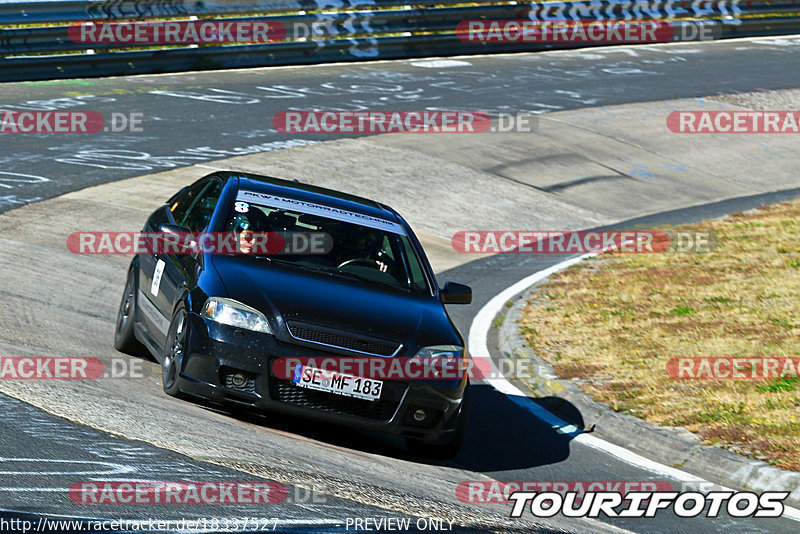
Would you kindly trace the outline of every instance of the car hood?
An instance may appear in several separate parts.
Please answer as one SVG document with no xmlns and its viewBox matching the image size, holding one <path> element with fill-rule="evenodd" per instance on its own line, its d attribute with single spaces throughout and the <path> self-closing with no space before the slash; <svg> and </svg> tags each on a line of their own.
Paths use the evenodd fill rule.
<svg viewBox="0 0 800 534">
<path fill-rule="evenodd" d="M 460 339 L 441 303 L 429 295 L 414 295 L 355 281 L 272 264 L 265 260 L 221 255 L 213 257 L 212 262 L 228 292 L 228 297 L 260 310 L 269 317 L 278 337 L 284 337 L 285 321 L 299 321 L 362 335 L 400 342 L 410 349 L 422 346 L 460 343 Z"/>
</svg>

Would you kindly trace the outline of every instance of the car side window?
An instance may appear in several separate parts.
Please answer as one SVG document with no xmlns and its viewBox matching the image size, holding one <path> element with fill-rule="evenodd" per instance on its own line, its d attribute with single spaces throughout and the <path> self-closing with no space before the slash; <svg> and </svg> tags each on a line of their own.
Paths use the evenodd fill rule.
<svg viewBox="0 0 800 534">
<path fill-rule="evenodd" d="M 177 224 L 183 224 L 182 221 L 184 221 L 189 210 L 192 206 L 195 200 L 210 183 L 206 180 L 202 180 L 189 186 L 178 194 L 171 202 L 170 209 Z"/>
<path fill-rule="evenodd" d="M 402 239 L 401 242 L 403 246 L 403 252 L 406 258 L 411 274 L 411 282 L 413 286 L 419 289 L 425 289 L 426 287 L 425 276 L 417 256 L 408 239 Z"/>
<path fill-rule="evenodd" d="M 218 180 L 213 180 L 205 185 L 207 186 L 194 201 L 190 207 L 187 213 L 179 224 L 186 226 L 191 232 L 199 232 L 204 230 L 210 222 L 220 196 L 222 191 L 222 183 Z"/>
<path fill-rule="evenodd" d="M 394 253 L 392 249 L 391 243 L 388 236 L 384 236 L 380 252 L 385 255 L 390 259 L 394 261 Z"/>
</svg>

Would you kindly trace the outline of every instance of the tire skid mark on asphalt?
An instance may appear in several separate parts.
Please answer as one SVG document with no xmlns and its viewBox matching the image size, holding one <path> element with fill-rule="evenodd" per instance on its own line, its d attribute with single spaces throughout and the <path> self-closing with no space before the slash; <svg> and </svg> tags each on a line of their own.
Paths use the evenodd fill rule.
<svg viewBox="0 0 800 534">
<path fill-rule="evenodd" d="M 276 434 L 286 438 L 304 443 L 304 444 L 317 446 L 331 450 L 339 453 L 343 453 L 368 459 L 372 457 L 370 455 L 361 453 L 357 451 L 329 444 L 319 441 L 312 440 L 299 435 L 277 429 L 266 427 L 259 427 L 260 429 L 269 433 Z M 191 432 L 187 432 L 187 434 L 203 437 L 213 437 L 206 433 L 202 434 Z M 251 452 L 249 450 L 239 447 L 233 447 L 244 452 Z"/>
</svg>

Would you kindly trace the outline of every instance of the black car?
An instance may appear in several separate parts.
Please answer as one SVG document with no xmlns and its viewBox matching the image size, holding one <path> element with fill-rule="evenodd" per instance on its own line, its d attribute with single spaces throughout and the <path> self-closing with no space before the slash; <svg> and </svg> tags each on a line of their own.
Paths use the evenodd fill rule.
<svg viewBox="0 0 800 534">
<path fill-rule="evenodd" d="M 412 358 L 465 363 L 468 358 L 463 339 L 442 304 L 470 304 L 471 288 L 450 282 L 440 289 L 420 244 L 407 223 L 391 207 L 363 198 L 297 182 L 243 173 L 216 172 L 182 189 L 149 217 L 142 232 L 165 236 L 205 232 L 242 236 L 249 232 L 286 236 L 296 233 L 327 235 L 330 246 L 322 252 L 271 254 L 196 250 L 193 254 L 155 248 L 132 259 L 116 324 L 115 347 L 130 354 L 145 348 L 162 364 L 164 392 L 174 396 L 192 396 L 247 409 L 274 411 L 351 427 L 381 431 L 403 437 L 413 453 L 447 457 L 457 451 L 463 437 L 469 403 L 468 373 L 449 374 L 439 379 L 408 377 L 385 380 L 344 374 L 321 374 L 312 365 L 296 364 L 289 376 L 278 371 L 280 362 L 356 358 L 407 361 Z"/>
</svg>

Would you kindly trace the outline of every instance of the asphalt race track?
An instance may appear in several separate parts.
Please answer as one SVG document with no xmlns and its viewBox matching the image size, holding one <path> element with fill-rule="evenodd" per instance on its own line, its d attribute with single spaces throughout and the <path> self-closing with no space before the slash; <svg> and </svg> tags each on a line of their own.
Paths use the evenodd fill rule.
<svg viewBox="0 0 800 534">
<path fill-rule="evenodd" d="M 473 411 L 466 444 L 454 461 L 434 462 L 409 456 L 398 440 L 277 417 L 237 416 L 165 397 L 157 379 L 121 383 L 118 398 L 128 398 L 130 411 L 142 414 L 142 423 L 188 434 L 185 443 L 216 441 L 206 454 L 184 454 L 174 434 L 158 443 L 132 434 L 114 435 L 58 417 L 8 395 L 0 394 L 0 517 L 129 518 L 245 517 L 276 518 L 275 530 L 317 532 L 347 529 L 346 517 L 450 518 L 461 531 L 602 532 L 797 532 L 800 523 L 790 519 L 681 519 L 667 513 L 648 519 L 509 519 L 507 505 L 461 506 L 452 496 L 455 485 L 464 480 L 604 480 L 663 481 L 680 490 L 682 483 L 571 440 L 487 384 L 476 384 L 473 402 L 482 409 Z M 461 58 L 444 61 L 416 60 L 290 68 L 263 69 L 0 85 L 0 108 L 12 110 L 78 109 L 111 113 L 143 113 L 144 132 L 106 133 L 94 136 L 20 135 L 0 138 L 0 211 L 12 214 L 13 209 L 91 186 L 199 163 L 214 169 L 214 160 L 330 140 L 336 136 L 282 134 L 272 129 L 271 118 L 278 111 L 314 109 L 461 109 L 503 113 L 536 113 L 742 92 L 796 88 L 800 79 L 800 38 L 772 38 L 697 44 L 609 48 L 593 50 Z M 73 505 L 66 492 L 78 480 L 154 480 L 279 481 L 287 486 L 287 500 L 266 510 L 244 506 L 109 506 L 102 509 Z M 564 257 L 504 255 L 479 259 L 437 274 L 440 280 L 456 280 L 474 287 L 473 305 L 449 310 L 465 338 L 475 313 L 496 294 L 526 276 L 561 261 Z M 676 224 L 694 221 L 797 196 L 797 189 L 655 213 L 625 224 Z M 114 296 L 91 313 L 105 324 L 112 323 L 122 287 L 119 271 L 106 269 L 97 294 Z M 59 276 L 54 276 L 31 301 L 68 310 L 74 287 L 59 288 Z M 51 318 L 67 336 L 82 329 L 69 312 Z M 96 410 L 110 418 L 122 417 L 119 404 L 105 402 L 99 385 Z M 99 336 L 87 350 L 111 346 L 111 336 Z M 0 247 L 13 257 L 14 247 L 0 234 Z M 148 378 L 157 375 L 156 363 L 143 361 Z M 75 260 L 74 271 L 85 268 Z"/>
<path fill-rule="evenodd" d="M 271 118 L 276 112 L 293 109 L 392 110 L 451 109 L 517 113 L 540 113 L 597 106 L 796 87 L 800 41 L 791 37 L 666 46 L 612 47 L 606 49 L 463 58 L 467 66 L 436 68 L 428 59 L 310 67 L 210 72 L 73 81 L 16 83 L 0 86 L 0 98 L 7 110 L 98 110 L 107 120 L 111 113 L 143 113 L 143 133 L 104 134 L 84 139 L 77 136 L 30 135 L 5 138 L 0 149 L 0 209 L 4 210 L 29 200 L 48 198 L 88 186 L 142 174 L 300 143 L 324 141 L 335 136 L 282 134 L 272 131 Z"/>
</svg>

